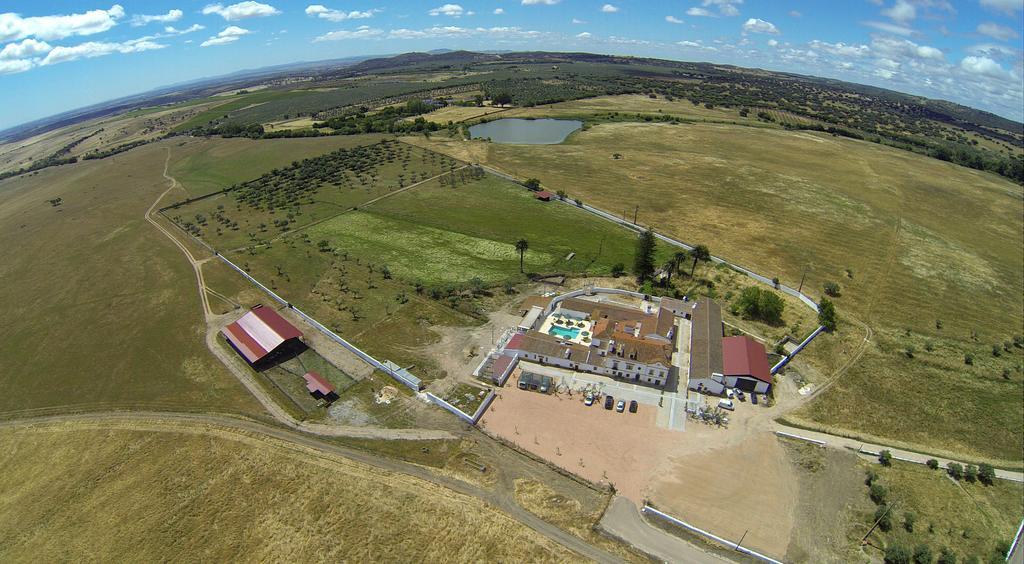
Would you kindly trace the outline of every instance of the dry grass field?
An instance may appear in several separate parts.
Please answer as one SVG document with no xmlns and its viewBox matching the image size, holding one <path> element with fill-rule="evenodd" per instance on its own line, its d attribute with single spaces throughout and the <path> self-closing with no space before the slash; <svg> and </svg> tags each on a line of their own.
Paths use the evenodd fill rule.
<svg viewBox="0 0 1024 564">
<path fill-rule="evenodd" d="M 509 110 L 503 108 L 486 106 L 480 107 L 448 106 L 426 114 L 423 117 L 429 121 L 437 123 L 441 125 L 446 125 L 450 122 L 457 123 L 490 115 L 495 117 L 500 116 L 505 112 Z M 410 121 L 415 118 L 409 118 Z"/>
<path fill-rule="evenodd" d="M 440 135 L 413 141 L 467 160 L 486 163 L 521 177 L 538 177 L 548 190 L 565 190 L 571 196 L 613 212 L 629 212 L 638 205 L 640 222 L 690 242 L 708 243 L 713 253 L 796 287 L 807 268 L 806 293 L 819 297 L 824 281 L 840 283 L 839 313 L 847 319 L 847 343 L 839 347 L 816 344 L 807 356 L 825 377 L 839 367 L 835 350 L 853 352 L 865 335 L 857 320 L 875 329 L 868 357 L 845 373 L 839 384 L 798 415 L 802 423 L 911 442 L 922 448 L 941 448 L 1004 461 L 1019 461 L 1024 441 L 1024 409 L 1019 400 L 1024 392 L 1020 348 L 992 357 L 992 345 L 1010 340 L 1024 324 L 1024 279 L 1022 189 L 1002 178 L 877 145 L 818 134 L 719 124 L 685 124 L 609 123 L 576 133 L 562 145 L 527 146 L 453 140 Z M 992 428 L 1007 429 L 1004 440 L 988 441 Z M 904 349 L 913 342 L 917 358 L 908 364 Z M 977 359 L 973 366 L 965 366 L 963 359 L 968 352 Z M 549 115 L 547 108 L 531 115 Z"/>
<path fill-rule="evenodd" d="M 233 431 L 189 425 L 100 428 L 71 425 L 0 429 L 0 439 L 8 455 L 0 460 L 0 559 L 6 562 L 45 561 L 163 561 L 192 560 L 265 562 L 270 561 L 574 561 L 580 558 L 480 501 L 413 477 L 380 470 L 344 458 Z"/>
<path fill-rule="evenodd" d="M 0 314 L 5 320 L 0 329 L 0 412 L 131 407 L 222 411 L 263 412 L 241 385 L 209 354 L 204 343 L 205 329 L 193 274 L 179 250 L 142 218 L 146 210 L 167 187 L 162 175 L 168 142 L 142 147 L 112 158 L 45 170 L 31 176 L 0 181 L 0 246 L 6 250 L 0 265 Z M 47 199 L 63 197 L 63 204 L 54 208 Z"/>
</svg>

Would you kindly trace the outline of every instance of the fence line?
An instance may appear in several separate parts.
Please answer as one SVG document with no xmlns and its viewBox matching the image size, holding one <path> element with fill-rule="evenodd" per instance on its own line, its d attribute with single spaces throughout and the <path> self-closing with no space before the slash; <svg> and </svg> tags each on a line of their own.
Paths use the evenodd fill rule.
<svg viewBox="0 0 1024 564">
<path fill-rule="evenodd" d="M 816 444 L 820 446 L 826 446 L 827 442 L 802 436 L 782 431 L 776 431 L 775 434 L 786 437 L 805 441 L 810 442 Z"/>
<path fill-rule="evenodd" d="M 650 513 L 661 518 L 714 541 L 732 549 L 772 564 L 783 564 L 782 562 L 757 552 L 725 539 L 707 531 L 703 530 L 645 504 L 642 509 L 642 513 Z"/>
<path fill-rule="evenodd" d="M 770 373 L 773 375 L 783 368 L 794 357 L 800 352 L 817 336 L 826 329 L 824 326 L 820 326 L 794 349 L 793 352 L 783 358 L 774 366 L 772 368 Z"/>
<path fill-rule="evenodd" d="M 1022 535 L 1024 532 L 1024 520 L 1022 520 L 1012 543 L 1007 552 L 1005 556 L 1005 560 L 1009 561 L 1015 550 L 1020 543 Z"/>
<path fill-rule="evenodd" d="M 766 284 L 770 285 L 786 294 L 797 298 L 814 311 L 818 311 L 817 303 L 801 292 L 783 284 L 776 285 L 773 280 L 719 257 L 711 256 L 711 261 L 717 264 L 724 264 L 739 272 Z M 642 232 L 644 228 L 605 211 L 584 203 L 576 204 L 576 202 L 558 198 L 564 204 L 579 208 L 626 228 L 636 232 Z M 656 238 L 677 247 L 692 251 L 693 246 L 668 236 L 653 232 Z M 523 184 L 519 179 L 485 165 L 477 165 L 489 173 L 519 184 Z"/>
<path fill-rule="evenodd" d="M 403 369 L 395 369 L 381 362 L 341 337 L 301 310 L 292 306 L 289 302 L 268 288 L 220 253 L 215 254 L 226 264 L 242 275 L 248 280 L 256 285 L 268 295 L 297 314 L 319 331 L 357 356 L 366 363 L 387 374 L 399 382 L 418 392 L 423 388 L 420 380 Z"/>
<path fill-rule="evenodd" d="M 425 395 L 430 401 L 459 417 L 459 418 L 472 425 L 476 425 L 483 413 L 495 398 L 495 391 L 492 389 L 477 408 L 473 415 L 470 415 L 436 395 L 430 392 L 426 392 Z"/>
</svg>

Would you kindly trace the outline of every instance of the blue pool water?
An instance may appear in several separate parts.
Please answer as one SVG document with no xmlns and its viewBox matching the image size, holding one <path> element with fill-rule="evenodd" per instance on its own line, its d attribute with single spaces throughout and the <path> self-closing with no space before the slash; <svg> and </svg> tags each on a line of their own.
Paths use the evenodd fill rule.
<svg viewBox="0 0 1024 564">
<path fill-rule="evenodd" d="M 555 325 L 552 325 L 549 329 L 548 334 L 567 339 L 574 339 L 580 334 L 581 329 L 576 327 L 570 328 L 563 327 Z"/>
</svg>

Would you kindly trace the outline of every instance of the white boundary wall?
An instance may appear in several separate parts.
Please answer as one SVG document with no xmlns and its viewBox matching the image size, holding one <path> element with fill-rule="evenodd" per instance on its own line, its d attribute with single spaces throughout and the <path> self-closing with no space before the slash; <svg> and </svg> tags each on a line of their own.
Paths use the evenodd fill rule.
<svg viewBox="0 0 1024 564">
<path fill-rule="evenodd" d="M 783 564 L 782 562 L 742 546 L 701 529 L 656 509 L 645 504 L 641 511 L 646 514 L 651 514 L 684 528 L 692 532 L 737 551 L 771 564 Z"/>
</svg>

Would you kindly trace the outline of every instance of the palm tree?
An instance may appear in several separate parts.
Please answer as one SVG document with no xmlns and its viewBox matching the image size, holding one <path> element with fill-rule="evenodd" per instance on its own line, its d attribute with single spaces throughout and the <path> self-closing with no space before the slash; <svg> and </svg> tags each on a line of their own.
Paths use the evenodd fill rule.
<svg viewBox="0 0 1024 564">
<path fill-rule="evenodd" d="M 706 261 L 710 259 L 710 253 L 708 247 L 702 244 L 698 244 L 690 251 L 690 255 L 693 259 L 693 263 L 690 275 L 693 276 L 698 261 Z"/>
<path fill-rule="evenodd" d="M 515 249 L 519 252 L 520 256 L 520 273 L 524 272 L 524 264 L 523 266 L 525 252 L 527 251 L 529 245 L 526 239 L 519 239 L 515 244 Z"/>
<path fill-rule="evenodd" d="M 677 266 L 677 264 L 674 257 L 666 262 L 662 267 L 662 270 L 665 272 L 666 276 L 664 283 L 665 286 L 670 286 L 671 277 Z"/>
</svg>

